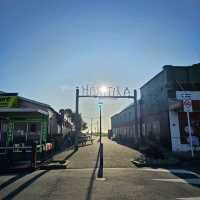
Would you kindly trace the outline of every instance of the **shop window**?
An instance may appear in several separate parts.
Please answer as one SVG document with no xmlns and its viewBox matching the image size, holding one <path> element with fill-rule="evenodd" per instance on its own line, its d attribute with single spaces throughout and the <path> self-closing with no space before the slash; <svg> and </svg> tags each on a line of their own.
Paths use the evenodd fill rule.
<svg viewBox="0 0 200 200">
<path fill-rule="evenodd" d="M 25 136 L 27 131 L 27 124 L 22 122 L 18 123 L 15 123 L 14 126 L 14 136 Z"/>
<path fill-rule="evenodd" d="M 14 127 L 14 133 L 13 135 L 14 143 L 25 143 L 29 144 L 30 143 L 34 140 L 39 141 L 41 133 L 41 124 L 38 122 L 34 123 L 22 122 L 15 122 Z"/>
<path fill-rule="evenodd" d="M 29 126 L 28 134 L 31 135 L 40 135 L 41 131 L 41 125 L 38 121 L 37 123 L 30 123 Z"/>
<path fill-rule="evenodd" d="M 37 128 L 36 124 L 30 124 L 30 132 L 37 132 Z"/>
<path fill-rule="evenodd" d="M 28 132 L 27 139 L 27 143 L 30 144 L 33 142 L 31 141 L 35 141 L 35 142 L 39 143 L 40 139 L 41 131 L 41 123 L 37 122 L 33 122 L 35 123 L 29 123 L 28 126 Z"/>
<path fill-rule="evenodd" d="M 13 141 L 15 144 L 24 143 L 26 142 L 27 130 L 27 124 L 23 122 L 16 122 L 14 125 L 13 140 Z"/>
</svg>

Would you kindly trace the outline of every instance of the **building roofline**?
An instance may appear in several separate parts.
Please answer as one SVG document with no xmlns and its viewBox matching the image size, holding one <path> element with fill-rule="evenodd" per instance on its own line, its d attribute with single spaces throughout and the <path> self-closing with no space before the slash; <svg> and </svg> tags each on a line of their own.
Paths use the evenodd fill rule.
<svg viewBox="0 0 200 200">
<path fill-rule="evenodd" d="M 117 113 L 110 117 L 112 118 L 120 114 L 128 109 L 132 106 L 134 106 L 134 103 L 132 103 L 130 104 L 124 108 L 124 109 Z"/>
<path fill-rule="evenodd" d="M 31 103 L 37 104 L 45 107 L 50 107 L 50 105 L 48 104 L 43 103 L 33 100 L 20 96 L 17 96 L 21 99 L 27 101 Z"/>
<path fill-rule="evenodd" d="M 161 74 L 163 73 L 164 69 L 163 70 L 159 72 L 159 73 L 155 75 L 149 80 L 140 87 L 140 89 L 144 88 L 144 87 L 156 78 Z"/>
<path fill-rule="evenodd" d="M 56 111 L 48 104 L 43 103 L 33 100 L 20 96 L 18 97 L 21 99 L 27 101 L 31 103 L 35 104 L 48 108 L 52 110 L 53 112 L 58 113 L 57 111 Z"/>
<path fill-rule="evenodd" d="M 18 96 L 20 99 L 31 103 L 36 104 L 40 106 L 41 106 L 51 109 L 53 112 L 58 113 L 58 112 L 53 109 L 49 104 L 42 103 L 38 101 L 30 99 L 20 96 Z M 9 94 L 9 93 L 2 91 L 0 91 L 0 94 L 5 94 L 3 93 L 8 94 Z M 18 94 L 17 92 L 16 94 Z"/>
<path fill-rule="evenodd" d="M 163 66 L 161 71 L 150 79 L 150 80 L 143 84 L 140 88 L 141 89 L 151 82 L 153 80 L 156 78 L 162 73 L 166 70 L 171 69 L 181 69 L 179 68 L 186 69 L 196 67 L 200 67 L 200 63 L 195 64 L 186 66 L 179 66 L 169 65 L 165 65 Z"/>
<path fill-rule="evenodd" d="M 0 108 L 0 113 L 7 113 L 11 112 L 14 113 L 12 112 L 19 113 L 38 113 L 48 116 L 48 112 L 44 111 L 40 109 L 25 108 Z"/>
</svg>

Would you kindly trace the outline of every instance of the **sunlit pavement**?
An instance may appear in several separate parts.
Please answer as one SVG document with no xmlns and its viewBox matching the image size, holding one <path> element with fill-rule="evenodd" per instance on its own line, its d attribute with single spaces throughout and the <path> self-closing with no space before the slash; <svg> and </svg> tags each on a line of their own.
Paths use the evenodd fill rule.
<svg viewBox="0 0 200 200">
<path fill-rule="evenodd" d="M 78 152 L 65 152 L 54 158 L 59 159 L 67 158 L 70 162 L 68 169 L 62 170 L 49 170 L 51 171 L 39 170 L 30 174 L 14 175 L 0 175 L 0 199 L 49 199 L 68 199 L 79 200 L 102 199 L 115 200 L 128 199 L 132 200 L 145 199 L 150 199 L 154 200 L 159 199 L 175 199 L 198 200 L 200 196 L 200 184 L 198 175 L 189 171 L 157 169 L 146 168 L 138 169 L 131 164 L 130 160 L 139 155 L 138 152 L 126 147 L 120 145 L 107 139 L 104 139 L 104 176 L 106 180 L 96 180 L 96 174 L 98 169 L 95 169 L 99 145 L 97 141 L 92 145 L 80 147 Z"/>
</svg>

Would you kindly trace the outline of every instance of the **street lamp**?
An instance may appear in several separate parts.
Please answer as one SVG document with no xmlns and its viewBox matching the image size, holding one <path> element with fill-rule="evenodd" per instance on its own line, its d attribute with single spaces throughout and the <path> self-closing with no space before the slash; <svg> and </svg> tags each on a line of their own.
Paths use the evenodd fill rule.
<svg viewBox="0 0 200 200">
<path fill-rule="evenodd" d="M 101 119 L 101 107 L 103 103 L 101 102 L 99 102 L 98 105 L 99 105 L 100 117 L 100 160 L 98 174 L 98 178 L 103 178 L 103 147 L 102 138 L 102 134 Z"/>
<path fill-rule="evenodd" d="M 102 144 L 102 108 L 101 110 L 103 103 L 101 102 L 98 103 L 99 107 L 99 110 L 100 114 L 99 112 L 100 116 L 100 144 Z"/>
</svg>

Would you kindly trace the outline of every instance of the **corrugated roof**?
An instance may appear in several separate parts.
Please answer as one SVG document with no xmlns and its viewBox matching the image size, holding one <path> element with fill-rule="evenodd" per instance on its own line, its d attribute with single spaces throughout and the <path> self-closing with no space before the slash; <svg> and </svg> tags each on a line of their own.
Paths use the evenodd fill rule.
<svg viewBox="0 0 200 200">
<path fill-rule="evenodd" d="M 33 100 L 20 96 L 18 96 L 20 99 L 34 104 L 45 107 L 50 109 L 54 112 L 57 113 L 57 111 L 56 111 L 48 104 L 43 103 Z M 0 91 L 0 94 L 3 94 L 7 92 Z"/>
<path fill-rule="evenodd" d="M 10 113 L 8 112 L 12 113 L 10 112 L 15 113 L 29 113 L 27 112 L 31 113 L 29 112 L 34 113 L 39 113 L 45 115 L 49 116 L 48 115 L 48 112 L 46 112 L 40 109 L 25 108 L 0 108 L 0 113 Z"/>
</svg>

